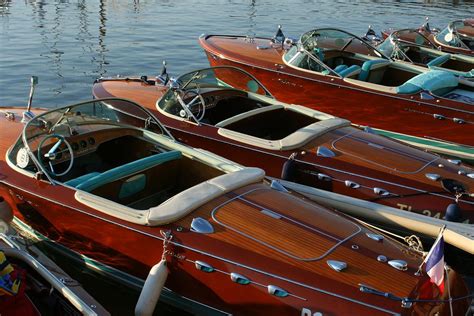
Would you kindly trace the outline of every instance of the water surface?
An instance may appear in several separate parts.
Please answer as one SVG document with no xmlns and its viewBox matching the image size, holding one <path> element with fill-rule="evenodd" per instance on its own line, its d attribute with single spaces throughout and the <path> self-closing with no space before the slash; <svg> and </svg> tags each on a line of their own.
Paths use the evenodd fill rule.
<svg viewBox="0 0 474 316">
<path fill-rule="evenodd" d="M 30 75 L 38 75 L 40 80 L 35 94 L 34 105 L 53 107 L 91 98 L 91 86 L 95 78 L 102 76 L 129 75 L 155 75 L 159 73 L 162 60 L 167 59 L 170 74 L 177 75 L 198 68 L 207 66 L 207 60 L 196 39 L 203 33 L 236 34 L 274 36 L 278 23 L 282 25 L 285 34 L 295 38 L 311 28 L 331 26 L 343 28 L 356 34 L 363 34 L 370 23 L 377 31 L 390 27 L 415 27 L 421 24 L 426 16 L 430 17 L 432 25 L 441 27 L 447 24 L 450 20 L 474 16 L 474 1 L 341 1 L 325 0 L 321 1 L 303 0 L 276 1 L 192 0 L 171 1 L 167 0 L 116 1 L 96 0 L 18 1 L 0 0 L 0 105 L 25 105 L 28 98 Z"/>
</svg>

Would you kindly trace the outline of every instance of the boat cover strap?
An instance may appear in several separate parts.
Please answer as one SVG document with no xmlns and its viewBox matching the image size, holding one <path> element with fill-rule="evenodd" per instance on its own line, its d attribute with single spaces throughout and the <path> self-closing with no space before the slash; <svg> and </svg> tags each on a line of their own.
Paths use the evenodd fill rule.
<svg viewBox="0 0 474 316">
<path fill-rule="evenodd" d="M 235 172 L 225 174 L 201 183 L 179 193 L 162 203 L 158 206 L 150 208 L 148 217 L 147 224 L 151 226 L 155 226 L 167 224 L 175 221 L 185 216 L 197 208 L 221 195 L 246 185 L 262 181 L 265 175 L 264 170 L 257 168 L 245 168 Z"/>
</svg>

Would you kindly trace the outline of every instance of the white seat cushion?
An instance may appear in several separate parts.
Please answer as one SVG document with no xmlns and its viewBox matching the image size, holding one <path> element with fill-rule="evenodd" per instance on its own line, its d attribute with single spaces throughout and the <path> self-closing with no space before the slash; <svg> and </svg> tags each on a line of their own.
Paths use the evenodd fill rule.
<svg viewBox="0 0 474 316">
<path fill-rule="evenodd" d="M 150 209 L 148 215 L 147 224 L 151 226 L 155 226 L 167 224 L 175 221 L 187 215 L 197 208 L 223 194 L 252 183 L 256 183 L 262 181 L 265 175 L 264 170 L 257 168 L 245 168 L 235 172 L 225 174 L 194 186 L 177 194 L 159 205 Z"/>
</svg>

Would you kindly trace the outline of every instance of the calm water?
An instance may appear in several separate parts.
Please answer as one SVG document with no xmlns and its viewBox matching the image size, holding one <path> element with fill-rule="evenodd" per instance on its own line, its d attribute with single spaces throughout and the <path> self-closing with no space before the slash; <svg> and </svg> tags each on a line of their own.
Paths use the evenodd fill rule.
<svg viewBox="0 0 474 316">
<path fill-rule="evenodd" d="M 474 0 L 456 1 L 325 1 L 297 0 L 284 1 L 186 0 L 173 1 L 145 0 L 126 1 L 70 0 L 45 1 L 21 0 L 14 1 L 0 0 L 0 105 L 25 105 L 28 97 L 30 75 L 38 75 L 40 79 L 35 96 L 35 105 L 52 107 L 90 98 L 92 81 L 97 77 L 104 76 L 140 74 L 155 75 L 159 72 L 163 58 L 168 61 L 170 73 L 174 75 L 207 66 L 207 59 L 197 43 L 197 37 L 202 33 L 240 34 L 272 36 L 278 24 L 282 24 L 285 34 L 297 38 L 303 32 L 315 27 L 332 26 L 344 28 L 358 34 L 363 34 L 371 23 L 377 31 L 389 27 L 414 27 L 420 25 L 426 16 L 430 17 L 432 25 L 442 27 L 450 20 L 474 16 Z"/>
</svg>

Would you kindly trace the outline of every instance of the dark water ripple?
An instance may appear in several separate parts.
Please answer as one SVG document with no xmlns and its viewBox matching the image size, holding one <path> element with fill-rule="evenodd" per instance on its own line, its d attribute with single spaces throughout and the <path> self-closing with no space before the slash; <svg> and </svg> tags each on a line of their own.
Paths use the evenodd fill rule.
<svg viewBox="0 0 474 316">
<path fill-rule="evenodd" d="M 0 105 L 25 105 L 28 96 L 30 75 L 38 75 L 40 79 L 34 104 L 51 107 L 91 98 L 91 84 L 96 77 L 120 74 L 143 74 L 154 75 L 158 73 L 163 59 L 168 61 L 170 73 L 176 75 L 197 68 L 207 66 L 207 61 L 197 42 L 197 37 L 202 33 L 238 34 L 272 36 L 278 24 L 282 24 L 285 34 L 295 37 L 313 27 L 333 26 L 346 29 L 358 34 L 364 33 L 370 23 L 377 30 L 392 27 L 419 26 L 426 15 L 430 17 L 432 25 L 443 26 L 450 20 L 474 16 L 474 1 L 330 1 L 294 0 L 286 1 L 184 0 L 180 1 L 154 0 L 116 1 L 94 0 L 20 1 L 0 0 Z"/>
</svg>

